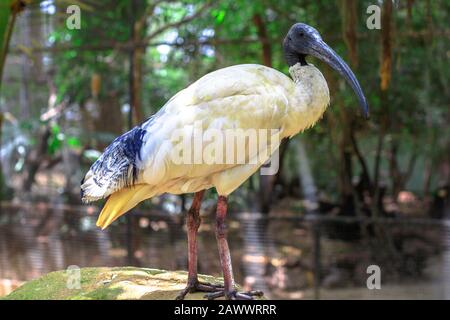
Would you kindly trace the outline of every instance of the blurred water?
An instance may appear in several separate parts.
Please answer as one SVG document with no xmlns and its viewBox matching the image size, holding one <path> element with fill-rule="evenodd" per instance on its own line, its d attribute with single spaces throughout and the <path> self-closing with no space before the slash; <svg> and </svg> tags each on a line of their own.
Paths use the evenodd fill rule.
<svg viewBox="0 0 450 320">
<path fill-rule="evenodd" d="M 446 220 L 443 235 L 443 240 L 445 244 L 445 250 L 443 256 L 443 273 L 444 293 L 444 297 L 446 300 L 450 300 L 450 220 Z"/>
<path fill-rule="evenodd" d="M 450 229 L 448 225 L 434 220 L 429 223 L 400 224 L 392 223 L 385 225 L 388 240 L 373 237 L 369 240 L 356 237 L 346 241 L 342 235 L 353 233 L 359 228 L 354 228 L 347 222 L 329 221 L 321 225 L 319 237 L 320 242 L 315 242 L 310 221 L 300 218 L 266 218 L 262 215 L 253 213 L 230 214 L 229 224 L 229 239 L 236 281 L 248 288 L 262 289 L 269 298 L 298 299 L 315 297 L 315 287 L 321 298 L 368 299 L 386 298 L 391 299 L 416 298 L 448 299 L 450 290 Z M 13 288 L 11 284 L 32 279 L 51 271 L 64 269 L 71 265 L 83 267 L 94 266 L 118 266 L 131 265 L 174 270 L 187 268 L 186 236 L 182 216 L 157 214 L 148 216 L 138 213 L 133 214 L 131 243 L 127 243 L 127 226 L 124 218 L 103 232 L 95 227 L 97 211 L 73 211 L 63 206 L 51 210 L 42 205 L 24 208 L 2 207 L 0 213 L 0 280 L 3 287 L 0 292 L 4 294 Z M 199 235 L 199 273 L 220 275 L 220 266 L 215 241 L 213 219 L 205 216 Z M 367 265 L 378 264 L 382 271 L 381 280 L 382 290 L 370 290 L 366 288 Z M 320 257 L 315 256 L 314 251 L 320 243 Z M 386 243 L 392 243 L 393 252 L 389 253 Z M 320 277 L 315 274 L 319 269 Z"/>
</svg>

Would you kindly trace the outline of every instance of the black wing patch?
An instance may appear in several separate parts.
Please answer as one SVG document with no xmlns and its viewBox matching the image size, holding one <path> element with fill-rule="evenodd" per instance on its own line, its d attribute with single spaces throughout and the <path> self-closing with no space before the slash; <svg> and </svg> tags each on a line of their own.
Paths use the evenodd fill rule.
<svg viewBox="0 0 450 320">
<path fill-rule="evenodd" d="M 138 177 L 139 169 L 136 161 L 141 160 L 140 151 L 144 141 L 144 137 L 147 131 L 140 127 L 136 127 L 117 138 L 108 146 L 98 160 L 90 167 L 93 175 L 92 179 L 98 187 L 108 190 L 109 194 L 125 187 L 134 185 Z"/>
</svg>

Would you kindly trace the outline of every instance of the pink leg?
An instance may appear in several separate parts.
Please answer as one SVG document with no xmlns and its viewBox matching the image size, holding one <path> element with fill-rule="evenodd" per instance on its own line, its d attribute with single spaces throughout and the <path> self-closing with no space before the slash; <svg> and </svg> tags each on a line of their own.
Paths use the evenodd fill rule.
<svg viewBox="0 0 450 320">
<path fill-rule="evenodd" d="M 216 220 L 216 236 L 221 264 L 223 271 L 224 283 L 224 287 L 226 292 L 231 292 L 234 288 L 235 284 L 233 275 L 231 259 L 229 248 L 227 240 L 227 233 L 225 221 L 226 216 L 227 212 L 227 198 L 223 196 L 219 196 L 217 205 Z"/>
<path fill-rule="evenodd" d="M 224 280 L 224 289 L 205 295 L 209 299 L 213 299 L 224 296 L 228 299 L 237 299 L 248 300 L 252 299 L 252 296 L 261 296 L 264 294 L 260 291 L 254 291 L 242 293 L 236 291 L 232 268 L 231 258 L 227 238 L 227 233 L 225 221 L 227 210 L 227 197 L 223 196 L 219 196 L 218 199 L 216 215 L 216 237 L 223 274 Z"/>
<path fill-rule="evenodd" d="M 189 283 L 197 281 L 197 262 L 198 256 L 197 241 L 197 237 L 198 229 L 201 223 L 201 219 L 199 215 L 199 212 L 204 191 L 199 192 L 195 193 L 191 208 L 188 212 L 187 217 L 187 226 L 188 248 L 188 281 Z"/>
<path fill-rule="evenodd" d="M 210 292 L 215 291 L 221 288 L 221 286 L 216 286 L 204 283 L 200 283 L 198 280 L 197 267 L 198 254 L 197 241 L 197 235 L 201 220 L 199 213 L 202 199 L 204 194 L 204 190 L 195 193 L 191 208 L 188 211 L 186 223 L 187 227 L 188 247 L 188 280 L 186 288 L 180 292 L 177 298 L 179 300 L 184 299 L 187 293 L 198 291 Z"/>
</svg>

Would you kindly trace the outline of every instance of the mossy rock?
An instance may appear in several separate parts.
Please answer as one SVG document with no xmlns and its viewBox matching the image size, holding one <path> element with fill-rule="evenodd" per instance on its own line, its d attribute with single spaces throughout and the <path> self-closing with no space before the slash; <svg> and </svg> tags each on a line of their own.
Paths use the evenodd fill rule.
<svg viewBox="0 0 450 320">
<path fill-rule="evenodd" d="M 185 286 L 187 279 L 187 273 L 183 271 L 170 271 L 146 268 L 128 267 L 118 267 L 113 268 L 101 267 L 97 268 L 80 268 L 80 288 L 72 288 L 70 277 L 72 273 L 65 270 L 52 272 L 32 281 L 27 282 L 1 299 L 10 300 L 76 300 L 80 299 L 95 300 L 112 300 L 135 299 L 145 300 L 149 299 L 156 300 L 173 300 Z M 216 284 L 223 284 L 223 279 L 199 274 L 200 281 Z M 186 295 L 186 300 L 204 300 L 204 293 L 198 292 Z"/>
</svg>

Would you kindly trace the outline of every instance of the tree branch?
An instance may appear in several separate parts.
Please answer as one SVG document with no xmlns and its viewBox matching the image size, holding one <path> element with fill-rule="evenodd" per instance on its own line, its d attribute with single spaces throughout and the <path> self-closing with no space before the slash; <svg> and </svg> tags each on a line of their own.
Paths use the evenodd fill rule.
<svg viewBox="0 0 450 320">
<path fill-rule="evenodd" d="M 208 8 L 214 3 L 210 1 L 208 1 L 199 9 L 193 14 L 189 16 L 186 16 L 180 20 L 176 22 L 170 23 L 163 26 L 152 32 L 151 34 L 144 38 L 144 43 L 147 43 L 152 39 L 163 32 L 169 29 L 174 28 L 180 27 L 180 26 L 193 20 L 198 17 Z"/>
<path fill-rule="evenodd" d="M 222 45 L 263 42 L 276 43 L 280 43 L 281 45 L 282 38 L 273 38 L 262 40 L 261 39 L 248 37 L 249 38 L 233 39 L 211 39 L 199 41 L 188 41 L 179 43 L 175 42 L 159 41 L 161 42 L 150 42 L 150 40 L 146 40 L 135 43 L 130 41 L 124 42 L 105 42 L 98 44 L 76 46 L 69 44 L 65 44 L 54 46 L 32 47 L 22 48 L 18 46 L 9 49 L 9 54 L 25 54 L 29 54 L 43 52 L 57 52 L 73 50 L 84 51 L 97 51 L 118 50 L 127 51 L 134 47 L 152 47 L 162 45 L 166 45 L 174 47 L 182 47 L 190 45 Z M 450 39 L 450 29 L 446 30 L 434 31 L 431 35 L 429 31 L 411 32 L 407 32 L 395 35 L 399 37 L 414 38 L 425 38 L 432 35 L 432 36 Z M 357 34 L 358 39 L 364 39 L 368 37 L 368 35 L 364 33 Z M 326 40 L 338 38 L 341 39 L 340 35 L 329 38 Z"/>
</svg>

